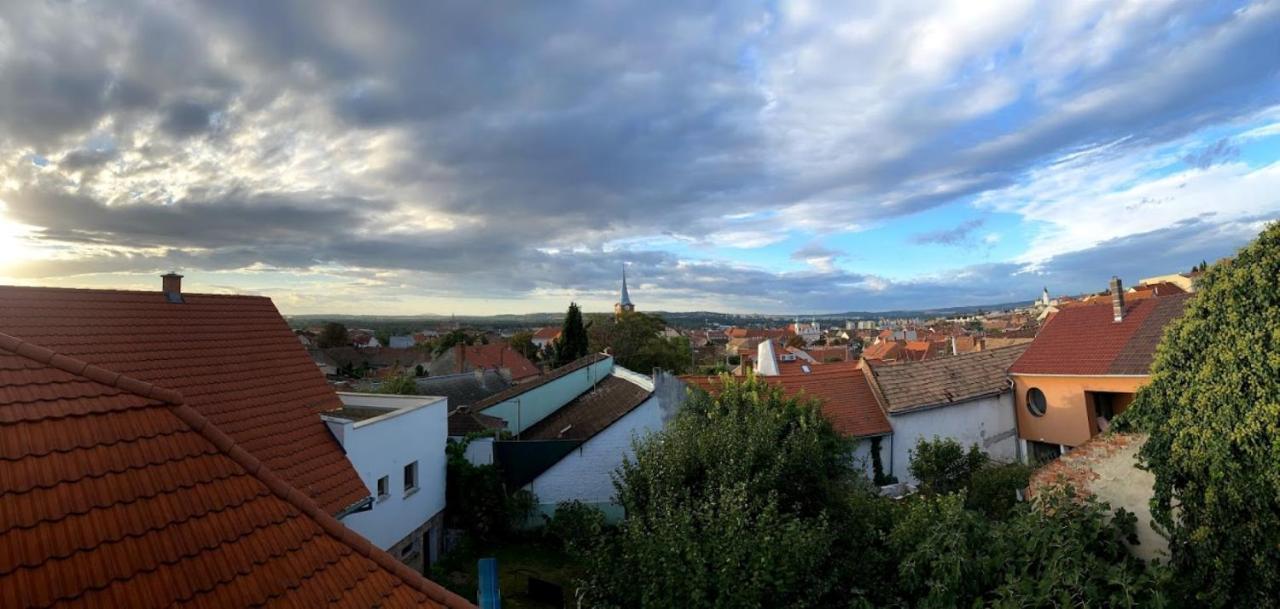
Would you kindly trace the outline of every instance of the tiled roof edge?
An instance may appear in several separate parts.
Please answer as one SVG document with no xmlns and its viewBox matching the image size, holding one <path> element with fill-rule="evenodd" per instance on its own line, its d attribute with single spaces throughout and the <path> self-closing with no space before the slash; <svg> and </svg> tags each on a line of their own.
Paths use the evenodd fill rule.
<svg viewBox="0 0 1280 609">
<path fill-rule="evenodd" d="M 0 333 L 0 349 L 7 350 L 29 359 L 102 384 L 173 406 L 171 412 L 261 482 L 278 497 L 294 506 L 317 522 L 325 532 L 398 577 L 406 583 L 435 601 L 455 609 L 476 609 L 469 601 L 431 581 L 376 547 L 323 510 L 307 496 L 284 481 L 193 408 L 185 403 L 179 392 L 154 385 L 64 355 L 4 333 Z"/>
<path fill-rule="evenodd" d="M 83 377 L 107 386 L 172 405 L 182 404 L 185 400 L 181 393 L 149 383 L 87 363 L 82 360 L 64 355 L 7 334 L 0 333 L 0 349 L 11 351 L 21 356 L 77 376 Z"/>
</svg>

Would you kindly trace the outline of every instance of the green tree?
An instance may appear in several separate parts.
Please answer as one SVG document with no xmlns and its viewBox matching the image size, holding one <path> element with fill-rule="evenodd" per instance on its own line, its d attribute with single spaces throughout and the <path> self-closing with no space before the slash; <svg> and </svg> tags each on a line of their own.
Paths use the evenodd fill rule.
<svg viewBox="0 0 1280 609">
<path fill-rule="evenodd" d="M 432 350 L 433 356 L 439 356 L 445 352 L 460 344 L 469 346 L 475 344 L 476 340 L 475 336 L 462 329 L 454 329 L 439 337 L 436 341 Z"/>
<path fill-rule="evenodd" d="M 526 331 L 521 331 L 514 334 L 510 340 L 510 347 L 531 361 L 536 361 L 540 351 L 533 341 L 533 333 Z"/>
<path fill-rule="evenodd" d="M 408 375 L 397 375 L 379 384 L 376 393 L 402 395 L 417 395 L 418 393 L 416 384 L 413 377 Z"/>
<path fill-rule="evenodd" d="M 1076 496 L 1067 488 L 1044 488 L 1031 504 L 1018 505 L 1009 521 L 991 521 L 965 508 L 965 492 L 909 499 L 889 536 L 892 552 L 900 558 L 897 587 L 902 605 L 929 608 L 984 606 L 1015 608 L 1030 607 L 1160 607 L 1168 603 L 1159 591 L 1159 570 L 1153 570 L 1129 553 L 1128 544 L 1134 536 L 1135 516 L 1120 509 L 1113 513 L 1106 504 Z"/>
<path fill-rule="evenodd" d="M 561 335 L 554 343 L 554 367 L 560 367 L 587 355 L 588 351 L 588 338 L 581 311 L 576 303 L 570 303 L 562 327 Z"/>
<path fill-rule="evenodd" d="M 1195 296 L 1188 302 L 1181 318 L 1168 325 L 1153 362 L 1151 382 L 1140 390 L 1132 406 L 1115 421 L 1120 428 L 1142 430 L 1150 434 L 1139 456 L 1156 478 L 1152 515 L 1169 534 L 1172 566 L 1182 593 L 1203 606 L 1277 607 L 1280 597 L 1280 223 L 1272 223 L 1232 260 L 1216 263 L 1200 278 Z"/>
<path fill-rule="evenodd" d="M 592 321 L 590 335 L 590 349 L 594 352 L 610 351 L 619 365 L 640 372 L 647 373 L 657 368 L 680 374 L 691 368 L 693 354 L 691 344 L 686 337 L 664 337 L 663 333 L 666 323 L 659 317 L 638 312 L 633 312 L 616 318 L 610 317 Z"/>
<path fill-rule="evenodd" d="M 333 348 L 345 346 L 349 344 L 347 329 L 343 324 L 335 322 L 326 322 L 317 339 L 317 343 L 320 348 Z"/>
<path fill-rule="evenodd" d="M 975 443 L 967 451 L 959 443 L 950 438 L 940 438 L 936 436 L 931 440 L 921 439 L 910 453 L 908 468 L 911 474 L 918 482 L 921 491 L 927 494 L 943 494 L 952 493 L 968 487 L 974 473 L 987 464 L 989 459 Z"/>
<path fill-rule="evenodd" d="M 848 602 L 845 567 L 858 561 L 874 566 L 874 544 L 843 543 L 843 528 L 855 535 L 865 534 L 867 527 L 847 526 L 848 504 L 855 493 L 870 493 L 851 468 L 848 443 L 836 433 L 813 404 L 783 397 L 781 390 L 751 376 L 744 381 L 728 381 L 716 398 L 698 391 L 663 431 L 636 441 L 634 459 L 628 459 L 615 476 L 617 498 L 628 514 L 616 533 L 597 547 L 587 562 L 590 566 L 584 589 L 590 606 L 643 607 L 815 607 Z"/>
</svg>

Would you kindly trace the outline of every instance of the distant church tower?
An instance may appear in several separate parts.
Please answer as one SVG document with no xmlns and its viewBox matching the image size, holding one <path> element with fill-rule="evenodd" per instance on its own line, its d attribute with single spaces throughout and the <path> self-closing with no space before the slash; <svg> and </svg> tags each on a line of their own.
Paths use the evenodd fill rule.
<svg viewBox="0 0 1280 609">
<path fill-rule="evenodd" d="M 1041 302 L 1042 305 L 1046 307 L 1050 305 L 1050 295 L 1046 285 L 1043 291 Z"/>
<path fill-rule="evenodd" d="M 626 279 L 625 266 L 623 272 L 620 301 L 615 304 L 615 316 L 618 317 L 625 313 L 632 313 L 636 308 L 630 299 L 627 287 Z"/>
</svg>

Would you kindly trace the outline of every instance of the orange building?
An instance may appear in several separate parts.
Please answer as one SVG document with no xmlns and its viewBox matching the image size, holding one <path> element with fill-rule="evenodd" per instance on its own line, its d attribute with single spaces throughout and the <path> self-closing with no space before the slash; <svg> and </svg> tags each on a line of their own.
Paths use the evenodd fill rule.
<svg viewBox="0 0 1280 609">
<path fill-rule="evenodd" d="M 1165 326 L 1180 315 L 1189 295 L 1181 294 L 1148 298 L 1126 304 L 1119 279 L 1112 278 L 1111 304 L 1092 304 L 1062 309 L 1040 332 L 1027 350 L 1010 368 L 1009 373 L 1015 385 L 1019 437 L 1025 444 L 1023 454 L 1048 459 L 1085 442 L 1107 428 L 1110 420 L 1129 406 L 1139 388 L 1149 381 L 1151 362 Z"/>
</svg>

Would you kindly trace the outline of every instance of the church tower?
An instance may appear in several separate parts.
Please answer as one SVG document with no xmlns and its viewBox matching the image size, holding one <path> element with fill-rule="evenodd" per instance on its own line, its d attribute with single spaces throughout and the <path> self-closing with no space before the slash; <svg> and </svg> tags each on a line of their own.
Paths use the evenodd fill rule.
<svg viewBox="0 0 1280 609">
<path fill-rule="evenodd" d="M 634 311 L 635 307 L 630 299 L 627 287 L 626 279 L 625 266 L 623 272 L 620 300 L 615 305 L 615 316 L 619 317 L 626 313 L 630 313 Z"/>
</svg>

